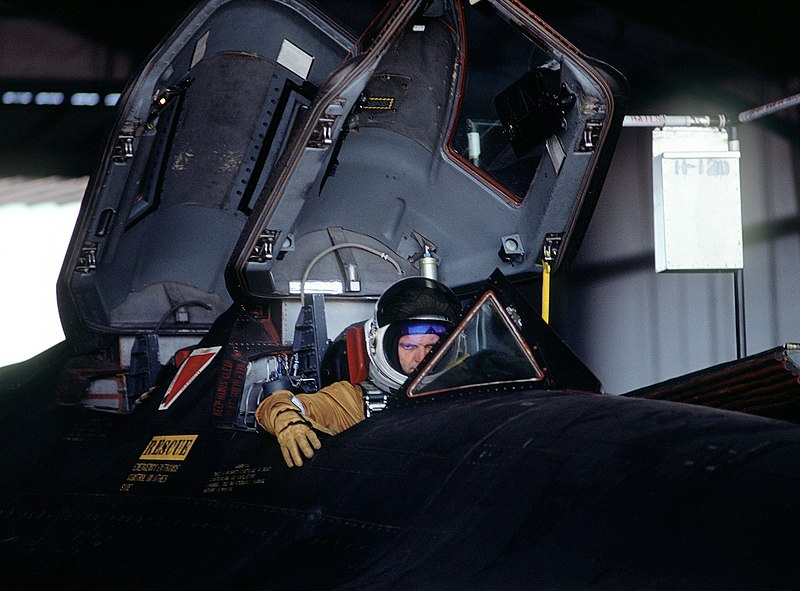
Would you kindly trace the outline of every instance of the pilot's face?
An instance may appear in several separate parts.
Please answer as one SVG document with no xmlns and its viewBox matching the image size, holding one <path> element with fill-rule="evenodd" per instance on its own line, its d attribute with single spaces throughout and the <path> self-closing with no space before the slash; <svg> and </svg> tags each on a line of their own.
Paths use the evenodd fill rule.
<svg viewBox="0 0 800 591">
<path fill-rule="evenodd" d="M 403 371 L 406 375 L 410 375 L 417 367 L 422 360 L 438 341 L 440 337 L 435 334 L 413 334 L 400 337 L 398 344 L 398 356 L 401 367 Z"/>
</svg>

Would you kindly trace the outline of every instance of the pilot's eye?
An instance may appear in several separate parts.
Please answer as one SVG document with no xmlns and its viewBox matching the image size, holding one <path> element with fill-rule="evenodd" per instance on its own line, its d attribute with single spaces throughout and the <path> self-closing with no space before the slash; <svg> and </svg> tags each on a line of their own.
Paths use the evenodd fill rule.
<svg viewBox="0 0 800 591">
<path fill-rule="evenodd" d="M 414 351 L 417 347 L 417 345 L 412 343 L 404 343 L 399 346 L 404 350 L 409 351 Z"/>
</svg>

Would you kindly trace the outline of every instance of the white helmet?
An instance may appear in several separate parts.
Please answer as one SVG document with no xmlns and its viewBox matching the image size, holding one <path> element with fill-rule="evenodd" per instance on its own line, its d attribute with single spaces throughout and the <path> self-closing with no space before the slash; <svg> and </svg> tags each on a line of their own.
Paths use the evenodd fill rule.
<svg viewBox="0 0 800 591">
<path fill-rule="evenodd" d="M 377 387 L 386 392 L 396 392 L 409 377 L 401 369 L 397 351 L 400 337 L 409 334 L 433 334 L 442 335 L 457 322 L 461 313 L 461 306 L 458 297 L 444 284 L 426 277 L 410 277 L 401 280 L 389 287 L 378 300 L 372 318 L 365 323 L 364 331 L 369 362 L 369 378 Z"/>
</svg>

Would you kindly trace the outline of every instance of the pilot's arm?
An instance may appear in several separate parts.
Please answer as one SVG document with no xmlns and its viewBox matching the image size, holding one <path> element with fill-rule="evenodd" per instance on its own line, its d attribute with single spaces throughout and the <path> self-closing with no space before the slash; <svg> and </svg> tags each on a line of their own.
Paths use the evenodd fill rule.
<svg viewBox="0 0 800 591">
<path fill-rule="evenodd" d="M 313 428 L 331 435 L 338 434 L 365 419 L 361 388 L 343 380 L 330 385 L 313 394 L 302 394 L 294 395 L 286 390 L 279 390 L 262 401 L 256 411 L 256 418 L 260 426 L 277 437 L 284 459 L 289 467 L 302 466 L 304 457 L 311 458 L 316 450 L 322 446 Z"/>
</svg>

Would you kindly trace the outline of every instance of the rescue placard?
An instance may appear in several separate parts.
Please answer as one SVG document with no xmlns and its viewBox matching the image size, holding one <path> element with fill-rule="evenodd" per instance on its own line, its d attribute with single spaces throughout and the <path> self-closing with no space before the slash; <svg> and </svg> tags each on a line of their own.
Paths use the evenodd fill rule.
<svg viewBox="0 0 800 591">
<path fill-rule="evenodd" d="M 377 110 L 392 110 L 395 101 L 394 97 L 367 97 L 364 101 L 361 106 L 362 109 Z"/>
<path fill-rule="evenodd" d="M 148 444 L 139 459 L 144 460 L 182 461 L 186 458 L 198 435 L 165 435 L 161 436 L 154 436 Z"/>
</svg>

